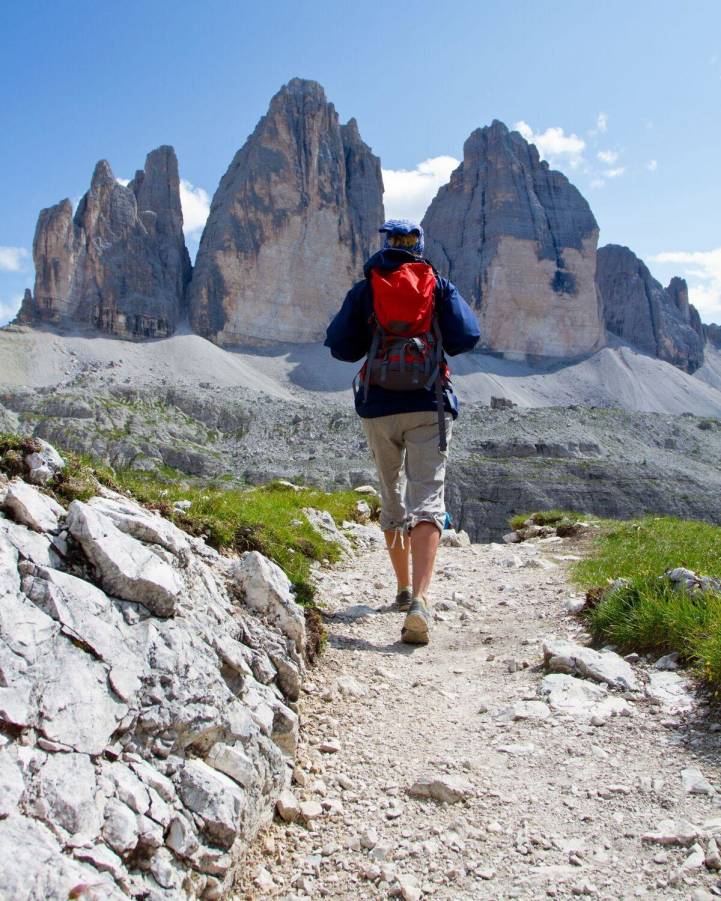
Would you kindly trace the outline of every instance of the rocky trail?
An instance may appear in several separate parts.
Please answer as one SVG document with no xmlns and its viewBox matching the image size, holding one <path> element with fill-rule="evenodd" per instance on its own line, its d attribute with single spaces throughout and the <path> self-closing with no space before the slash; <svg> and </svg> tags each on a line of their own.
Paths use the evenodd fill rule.
<svg viewBox="0 0 721 901">
<path fill-rule="evenodd" d="M 496 899 L 589 896 L 601 898 L 711 898 L 721 893 L 716 835 L 721 832 L 719 753 L 721 730 L 702 700 L 692 696 L 686 677 L 643 658 L 628 662 L 605 652 L 584 668 L 619 684 L 617 691 L 591 679 L 547 672 L 567 665 L 573 649 L 561 642 L 588 643 L 582 624 L 567 610 L 579 596 L 565 575 L 568 562 L 578 551 L 572 540 L 550 538 L 511 547 L 496 544 L 441 548 L 432 598 L 434 617 L 431 645 L 415 649 L 399 643 L 402 614 L 390 607 L 385 551 L 377 544 L 344 566 L 323 574 L 319 594 L 327 610 L 328 648 L 304 685 L 300 706 L 302 724 L 293 783 L 281 797 L 275 822 L 255 843 L 237 897 L 275 897 Z"/>
</svg>

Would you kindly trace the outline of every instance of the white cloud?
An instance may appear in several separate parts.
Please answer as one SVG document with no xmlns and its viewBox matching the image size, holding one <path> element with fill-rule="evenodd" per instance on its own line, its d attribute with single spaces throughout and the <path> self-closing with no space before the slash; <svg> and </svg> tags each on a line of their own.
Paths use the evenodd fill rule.
<svg viewBox="0 0 721 901">
<path fill-rule="evenodd" d="M 180 198 L 184 223 L 184 231 L 186 238 L 191 236 L 198 237 L 204 226 L 209 214 L 210 204 L 208 193 L 201 187 L 196 187 L 186 179 L 180 179 Z"/>
<path fill-rule="evenodd" d="M 712 321 L 721 322 L 721 247 L 708 251 L 687 252 L 683 251 L 663 252 L 651 257 L 652 261 L 665 264 L 674 264 L 680 267 L 681 273 L 689 282 L 689 299 L 698 309 L 702 319 L 707 322 Z"/>
<path fill-rule="evenodd" d="M 656 159 L 652 159 L 648 161 L 647 165 L 647 169 L 652 172 L 656 171 L 658 166 L 658 163 Z"/>
<path fill-rule="evenodd" d="M 543 132 L 535 133 L 531 127 L 524 121 L 519 121 L 513 127 L 529 142 L 535 144 L 542 158 L 546 159 L 551 166 L 557 166 L 567 163 L 573 168 L 577 168 L 583 160 L 583 152 L 586 146 L 585 141 L 574 133 L 566 134 L 562 127 L 549 127 Z"/>
<path fill-rule="evenodd" d="M 594 177 L 590 182 L 590 187 L 593 189 L 599 189 L 605 187 L 605 179 L 598 177 Z"/>
<path fill-rule="evenodd" d="M 605 171 L 604 175 L 609 178 L 616 178 L 622 176 L 625 172 L 625 167 L 622 166 L 611 169 Z"/>
<path fill-rule="evenodd" d="M 7 301 L 0 300 L 0 326 L 3 326 L 13 319 L 19 310 L 22 300 L 22 295 L 18 295 Z"/>
<path fill-rule="evenodd" d="M 122 177 L 116 177 L 116 182 L 117 182 L 123 186 L 128 186 L 130 179 L 120 178 Z"/>
<path fill-rule="evenodd" d="M 619 153 L 615 151 L 611 150 L 602 150 L 597 153 L 597 158 L 602 162 L 608 165 L 612 165 L 617 161 L 619 157 Z"/>
<path fill-rule="evenodd" d="M 28 252 L 25 248 L 17 247 L 0 246 L 0 271 L 13 272 L 19 272 L 24 271 L 26 267 L 25 263 L 29 256 Z"/>
<path fill-rule="evenodd" d="M 597 115 L 596 127 L 597 131 L 601 133 L 606 133 L 608 126 L 608 117 L 606 113 L 602 112 Z"/>
<path fill-rule="evenodd" d="M 440 187 L 447 183 L 453 170 L 458 166 L 460 161 L 451 156 L 439 156 L 422 161 L 413 170 L 403 170 L 383 169 L 384 195 L 384 207 L 387 218 L 407 218 L 419 223 Z"/>
</svg>

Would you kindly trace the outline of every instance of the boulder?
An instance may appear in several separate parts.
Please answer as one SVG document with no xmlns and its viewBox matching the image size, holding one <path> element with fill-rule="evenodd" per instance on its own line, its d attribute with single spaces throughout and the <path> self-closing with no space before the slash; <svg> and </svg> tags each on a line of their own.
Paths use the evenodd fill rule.
<svg viewBox="0 0 721 901">
<path fill-rule="evenodd" d="M 552 672 L 580 675 L 608 685 L 613 688 L 623 691 L 639 691 L 639 683 L 629 663 L 617 654 L 609 651 L 601 652 L 564 640 L 548 640 L 543 643 L 544 665 Z"/>
<path fill-rule="evenodd" d="M 262 614 L 293 642 L 297 652 L 301 653 L 305 646 L 305 619 L 302 609 L 293 599 L 290 581 L 280 567 L 255 550 L 244 554 L 232 567 L 231 574 L 233 581 L 242 592 L 245 605 L 249 608 Z"/>
<path fill-rule="evenodd" d="M 465 142 L 463 160 L 433 200 L 423 220 L 428 255 L 444 276 L 448 276 L 476 311 L 481 327 L 481 349 L 517 356 L 570 358 L 589 353 L 605 344 L 605 331 L 595 277 L 598 226 L 587 202 L 565 176 L 541 161 L 536 147 L 497 120 L 488 127 L 475 130 Z"/>
<path fill-rule="evenodd" d="M 40 438 L 34 439 L 41 448 L 25 456 L 25 463 L 29 470 L 28 478 L 31 483 L 38 485 L 44 485 L 65 468 L 65 461 L 53 446 Z"/>
<path fill-rule="evenodd" d="M 74 538 L 79 542 L 88 558 L 96 568 L 104 589 L 126 600 L 139 602 L 157 615 L 168 616 L 174 615 L 182 588 L 180 576 L 174 569 L 136 539 L 120 531 L 108 517 L 98 512 L 92 506 L 76 500 L 72 502 L 68 510 L 67 527 Z"/>
<path fill-rule="evenodd" d="M 343 127 L 319 83 L 295 78 L 274 95 L 268 111 L 231 163 L 212 201 L 209 217 L 202 237 L 189 292 L 190 316 L 194 331 L 221 345 L 319 341 L 348 288 L 359 278 L 364 261 L 378 242 L 378 229 L 383 220 L 381 164 L 360 137 L 355 119 Z"/>
<path fill-rule="evenodd" d="M 64 508 L 51 497 L 39 491 L 28 483 L 21 480 L 13 480 L 9 485 L 5 494 L 4 507 L 11 512 L 16 521 L 38 532 L 53 531 L 58 527 L 60 517 L 64 515 Z"/>
<path fill-rule="evenodd" d="M 599 725 L 612 716 L 628 716 L 631 712 L 631 706 L 624 698 L 610 695 L 605 685 L 597 685 L 570 675 L 560 674 L 553 674 L 545 676 L 539 686 L 538 692 L 554 712 L 568 715 L 580 720 L 591 721 Z"/>
</svg>

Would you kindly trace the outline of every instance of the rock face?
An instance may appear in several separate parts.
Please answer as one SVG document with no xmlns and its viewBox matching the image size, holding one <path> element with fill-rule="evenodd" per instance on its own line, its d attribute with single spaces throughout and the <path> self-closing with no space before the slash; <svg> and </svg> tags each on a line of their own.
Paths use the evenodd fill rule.
<svg viewBox="0 0 721 901">
<path fill-rule="evenodd" d="M 302 613 L 287 592 L 277 598 L 277 575 L 267 585 L 259 568 L 243 591 L 233 581 L 231 561 L 128 498 L 107 491 L 87 503 L 73 502 L 67 512 L 38 489 L 16 479 L 8 485 L 0 481 L 0 600 L 0 881 L 6 896 L 18 899 L 85 897 L 226 898 L 239 863 L 259 826 L 270 818 L 285 781 L 299 726 L 295 706 L 304 670 L 302 654 L 305 638 Z M 291 639 L 273 623 L 296 622 Z M 27 516 L 49 504 L 52 517 Z M 55 549 L 51 554 L 38 543 L 51 541 Z"/>
<path fill-rule="evenodd" d="M 536 148 L 496 119 L 491 126 L 474 131 L 464 144 L 464 159 L 435 197 L 423 219 L 429 256 L 442 273 L 449 277 L 478 312 L 482 333 L 480 349 L 518 355 L 572 358 L 595 350 L 606 342 L 600 303 L 594 280 L 598 226 L 586 201 L 566 177 L 541 161 Z"/>
<path fill-rule="evenodd" d="M 183 220 L 180 202 L 178 164 L 173 148 L 165 145 L 148 154 L 144 170 L 139 170 L 127 187 L 118 182 L 106 160 L 96 165 L 89 191 L 83 197 L 74 215 L 69 199 L 40 212 L 33 247 L 36 274 L 34 294 L 27 291 L 17 320 L 29 324 L 43 322 L 94 327 L 110 334 L 128 338 L 158 337 L 172 334 L 182 313 L 184 292 L 192 272 L 182 230 Z"/>
<path fill-rule="evenodd" d="M 383 217 L 381 164 L 360 138 L 355 120 L 341 127 L 336 111 L 316 82 L 294 79 L 276 94 L 267 113 L 234 158 L 215 195 L 200 246 L 189 297 L 191 323 L 196 332 L 222 345 L 265 343 L 275 341 L 304 342 L 319 340 L 348 288 L 360 276 L 362 263 L 375 247 Z"/>
<path fill-rule="evenodd" d="M 651 275 L 647 267 L 629 248 L 617 245 L 607 245 L 599 249 L 597 257 L 597 281 L 602 300 L 606 329 L 646 352 L 692 373 L 703 363 L 705 336 L 698 312 L 689 302 L 686 281 L 675 276 L 665 289 Z"/>
</svg>

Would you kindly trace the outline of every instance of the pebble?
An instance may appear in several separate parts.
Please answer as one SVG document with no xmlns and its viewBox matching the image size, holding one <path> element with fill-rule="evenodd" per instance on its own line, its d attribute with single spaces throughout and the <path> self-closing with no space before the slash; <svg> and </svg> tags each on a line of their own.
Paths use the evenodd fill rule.
<svg viewBox="0 0 721 901">
<path fill-rule="evenodd" d="M 682 770 L 681 774 L 683 790 L 689 794 L 714 795 L 715 791 L 713 787 L 706 779 L 698 768 L 690 767 Z"/>
<path fill-rule="evenodd" d="M 307 822 L 314 820 L 321 816 L 322 816 L 323 810 L 321 804 L 316 801 L 305 801 L 300 804 L 300 816 Z"/>
<path fill-rule="evenodd" d="M 301 816 L 301 807 L 295 795 L 289 789 L 281 792 L 276 803 L 276 808 L 279 815 L 285 822 L 293 822 Z"/>
<path fill-rule="evenodd" d="M 317 748 L 323 753 L 328 754 L 334 754 L 340 752 L 341 748 L 340 742 L 336 739 L 322 741 Z"/>
</svg>

